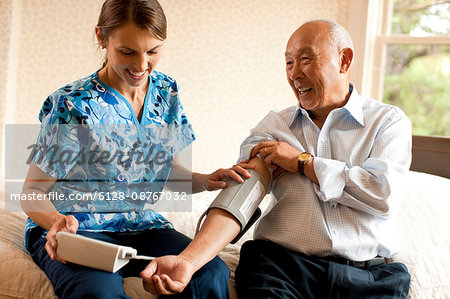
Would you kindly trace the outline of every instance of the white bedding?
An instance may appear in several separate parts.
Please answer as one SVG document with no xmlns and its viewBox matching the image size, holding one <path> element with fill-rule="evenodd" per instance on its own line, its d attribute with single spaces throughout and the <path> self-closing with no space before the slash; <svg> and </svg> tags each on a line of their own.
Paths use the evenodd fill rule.
<svg viewBox="0 0 450 299">
<path fill-rule="evenodd" d="M 410 292 L 410 298 L 450 298 L 450 180 L 437 176 L 416 172 L 410 172 L 408 176 L 408 187 L 399 212 L 399 226 L 401 250 L 392 260 L 403 262 L 408 268 L 412 278 Z"/>
<path fill-rule="evenodd" d="M 399 227 L 402 249 L 392 260 L 404 262 L 408 267 L 412 277 L 409 298 L 450 298 L 450 236 L 448 232 L 450 225 L 450 180 L 436 176 L 415 172 L 408 172 L 408 189 L 403 200 L 399 218 Z M 23 245 L 23 226 L 26 217 L 24 213 L 12 213 L 3 211 L 3 203 L 1 203 L 2 210 L 0 214 L 0 298 L 57 298 L 54 293 L 51 284 L 42 271 L 36 266 L 28 255 Z M 174 224 L 177 229 L 191 237 L 194 233 L 196 222 L 199 216 L 214 198 L 216 193 L 204 193 L 194 196 L 193 211 L 189 213 L 169 212 L 165 214 Z M 229 283 L 232 298 L 236 298 L 234 288 L 234 270 L 237 264 L 239 256 L 239 248 L 245 240 L 251 237 L 251 230 L 236 245 L 228 245 L 220 254 L 232 271 L 232 278 Z M 126 294 L 134 298 L 149 298 L 149 294 L 144 291 L 139 278 L 126 278 L 125 283 Z"/>
</svg>

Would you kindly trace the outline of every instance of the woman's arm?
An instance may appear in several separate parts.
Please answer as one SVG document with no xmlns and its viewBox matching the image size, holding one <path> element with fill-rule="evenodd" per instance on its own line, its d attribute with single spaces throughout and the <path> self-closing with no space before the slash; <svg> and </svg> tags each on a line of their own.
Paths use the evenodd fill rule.
<svg viewBox="0 0 450 299">
<path fill-rule="evenodd" d="M 78 226 L 78 222 L 75 217 L 62 215 L 61 213 L 57 212 L 53 204 L 47 199 L 46 195 L 55 183 L 56 179 L 46 174 L 33 163 L 31 163 L 22 191 L 23 194 L 40 194 L 44 200 L 26 201 L 21 201 L 22 210 L 39 226 L 48 231 L 47 236 L 47 242 L 45 247 L 49 255 L 53 260 L 57 258 L 56 251 L 57 247 L 56 234 L 60 231 L 65 231 L 73 233 L 76 233 Z"/>
<path fill-rule="evenodd" d="M 206 190 L 209 191 L 226 188 L 227 186 L 226 180 L 233 179 L 241 184 L 243 181 L 241 175 L 247 178 L 251 177 L 246 168 L 252 169 L 254 167 L 245 161 L 237 165 L 235 165 L 231 168 L 225 169 L 221 168 L 210 174 L 204 174 L 192 172 L 181 164 L 178 156 L 175 155 L 172 168 L 167 184 L 168 188 L 173 191 L 182 191 L 186 192 L 191 190 L 178 190 L 180 187 L 176 183 L 180 180 L 192 180 L 192 193 L 198 193 Z"/>
<path fill-rule="evenodd" d="M 25 194 L 40 194 L 44 200 L 39 200 L 21 201 L 22 210 L 38 225 L 46 230 L 51 228 L 59 214 L 51 202 L 47 200 L 45 194 L 47 194 L 56 181 L 56 179 L 48 175 L 41 170 L 33 163 L 31 163 L 23 186 L 22 193 Z"/>
</svg>

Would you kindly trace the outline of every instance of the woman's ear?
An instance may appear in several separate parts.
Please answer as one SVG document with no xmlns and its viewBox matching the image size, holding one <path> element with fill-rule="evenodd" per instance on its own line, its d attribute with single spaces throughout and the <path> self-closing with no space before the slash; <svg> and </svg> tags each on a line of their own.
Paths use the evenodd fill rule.
<svg viewBox="0 0 450 299">
<path fill-rule="evenodd" d="M 348 72 L 350 67 L 353 60 L 353 50 L 349 48 L 344 48 L 340 53 L 340 71 L 341 73 L 345 73 Z"/>
<path fill-rule="evenodd" d="M 98 26 L 95 29 L 95 34 L 98 42 L 102 50 L 103 49 L 106 47 L 106 46 L 101 30 Z"/>
</svg>

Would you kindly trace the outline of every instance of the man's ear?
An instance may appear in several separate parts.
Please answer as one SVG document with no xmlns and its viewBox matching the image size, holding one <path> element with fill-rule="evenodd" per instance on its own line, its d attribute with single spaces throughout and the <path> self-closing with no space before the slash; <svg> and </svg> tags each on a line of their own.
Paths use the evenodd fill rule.
<svg viewBox="0 0 450 299">
<path fill-rule="evenodd" d="M 348 72 L 349 69 L 353 60 L 353 50 L 349 48 L 344 48 L 340 53 L 340 73 L 344 73 Z"/>
<path fill-rule="evenodd" d="M 96 27 L 95 30 L 95 34 L 98 42 L 101 48 L 104 49 L 106 47 L 102 33 L 100 28 L 98 27 Z"/>
</svg>

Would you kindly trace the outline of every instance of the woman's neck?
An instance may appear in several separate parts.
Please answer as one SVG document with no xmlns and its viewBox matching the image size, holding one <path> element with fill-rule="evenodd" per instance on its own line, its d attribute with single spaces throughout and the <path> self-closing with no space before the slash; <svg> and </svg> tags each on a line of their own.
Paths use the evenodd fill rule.
<svg viewBox="0 0 450 299">
<path fill-rule="evenodd" d="M 105 67 L 99 71 L 98 74 L 99 79 L 107 85 L 115 90 L 123 96 L 129 103 L 133 109 L 134 112 L 139 121 L 142 115 L 143 107 L 147 92 L 149 84 L 149 80 L 147 78 L 147 83 L 141 86 L 135 87 L 130 86 L 125 82 L 119 78 L 115 79 L 113 74 L 109 71 L 107 67 Z"/>
</svg>

